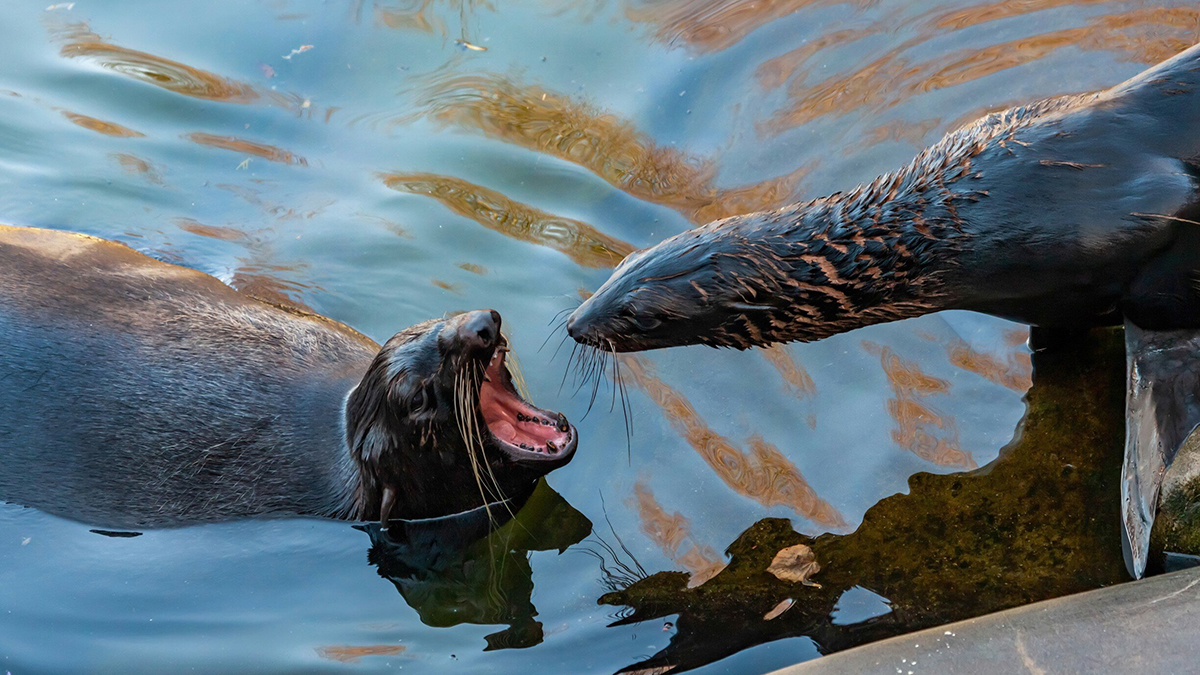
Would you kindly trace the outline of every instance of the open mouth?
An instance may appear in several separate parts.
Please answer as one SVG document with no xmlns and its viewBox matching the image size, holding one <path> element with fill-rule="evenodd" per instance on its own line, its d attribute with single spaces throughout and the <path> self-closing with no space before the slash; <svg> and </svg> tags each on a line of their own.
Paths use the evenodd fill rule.
<svg viewBox="0 0 1200 675">
<path fill-rule="evenodd" d="M 522 399 L 513 385 L 512 378 L 505 362 L 508 349 L 506 341 L 501 339 L 490 358 L 480 390 L 480 409 L 488 430 L 501 447 L 512 455 L 525 459 L 552 460 L 571 456 L 577 444 L 577 432 L 562 413 L 556 413 L 536 407 Z"/>
</svg>

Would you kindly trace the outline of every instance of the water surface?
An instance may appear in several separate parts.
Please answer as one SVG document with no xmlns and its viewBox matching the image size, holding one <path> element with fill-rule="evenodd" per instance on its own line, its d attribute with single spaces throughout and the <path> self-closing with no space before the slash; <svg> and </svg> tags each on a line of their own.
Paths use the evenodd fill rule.
<svg viewBox="0 0 1200 675">
<path fill-rule="evenodd" d="M 679 617 L 667 592 L 654 611 L 597 601 L 636 579 L 675 570 L 694 587 L 711 578 L 717 597 L 730 543 L 768 528 L 772 545 L 852 533 L 879 500 L 909 490 L 910 477 L 985 467 L 1018 433 L 1031 371 L 1022 327 L 956 312 L 870 328 L 814 344 L 743 353 L 689 347 L 629 359 L 633 440 L 606 393 L 587 417 L 588 398 L 559 385 L 568 363 L 550 324 L 628 252 L 712 219 L 850 188 L 906 161 L 940 134 L 989 110 L 1041 96 L 1108 86 L 1196 41 L 1200 9 L 1185 3 L 1042 0 L 975 2 L 657 0 L 462 0 L 58 3 L 8 2 L 0 9 L 0 222 L 79 231 L 123 242 L 156 258 L 203 270 L 258 298 L 303 305 L 383 340 L 402 327 L 450 311 L 492 306 L 502 313 L 536 402 L 566 411 L 583 438 L 575 461 L 549 477 L 526 513 L 442 572 L 414 576 L 351 524 L 316 520 L 242 522 L 114 537 L 15 505 L 0 505 L 0 665 L 9 672 L 328 671 L 611 673 L 677 646 L 655 662 L 710 673 L 759 673 L 854 642 L 833 642 L 801 619 L 763 619 L 761 594 L 710 606 L 703 621 Z M 895 606 L 921 604 L 922 621 L 957 618 L 965 611 L 912 592 L 865 556 L 837 573 L 839 594 L 803 604 L 819 625 L 875 626 Z M 710 652 L 684 648 L 726 629 L 721 610 L 748 630 Z M 1011 541 L 1022 532 L 983 521 L 970 540 Z M 1009 558 L 1004 570 L 1046 576 L 1045 560 Z M 917 491 L 902 511 L 937 513 L 939 500 Z M 1052 489 L 1027 502 L 1030 509 L 1066 508 Z M 941 558 L 904 563 L 935 569 L 960 562 L 953 548 Z M 1102 565 L 1082 585 L 1108 584 L 1120 577 Z M 905 546 L 893 540 L 865 550 L 882 557 Z M 1101 551 L 1109 535 L 1096 529 L 1087 540 Z M 1046 581 L 1043 595 L 1079 589 Z M 1037 599 L 1015 591 L 998 604 Z M 889 631 L 848 631 L 871 640 Z"/>
</svg>

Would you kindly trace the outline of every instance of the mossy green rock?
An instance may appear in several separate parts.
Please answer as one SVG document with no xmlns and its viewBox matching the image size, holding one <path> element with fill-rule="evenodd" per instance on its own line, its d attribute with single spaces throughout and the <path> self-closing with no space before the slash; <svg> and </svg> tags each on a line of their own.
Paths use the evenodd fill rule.
<svg viewBox="0 0 1200 675">
<path fill-rule="evenodd" d="M 1121 552 L 1119 486 L 1124 436 L 1124 346 L 1120 331 L 1106 330 L 1089 334 L 1081 343 L 1034 354 L 1034 385 L 1027 397 L 1028 411 L 1017 439 L 991 464 L 975 471 L 948 475 L 916 474 L 909 479 L 910 493 L 884 499 L 866 513 L 862 525 L 851 535 L 826 534 L 813 539 L 795 532 L 787 520 L 765 519 L 748 528 L 728 549 L 729 566 L 698 588 L 688 589 L 686 574 L 661 572 L 601 598 L 600 603 L 633 607 L 625 623 L 678 614 L 678 632 L 669 647 L 632 668 L 695 667 L 758 643 L 793 636 L 810 636 L 822 651 L 835 651 L 877 639 L 1128 580 Z M 811 578 L 820 588 L 781 581 L 766 571 L 777 551 L 796 544 L 810 545 L 822 569 Z M 887 598 L 891 612 L 856 624 L 838 625 L 830 615 L 842 594 L 857 585 Z M 763 618 L 788 598 L 795 603 L 775 619 Z"/>
</svg>

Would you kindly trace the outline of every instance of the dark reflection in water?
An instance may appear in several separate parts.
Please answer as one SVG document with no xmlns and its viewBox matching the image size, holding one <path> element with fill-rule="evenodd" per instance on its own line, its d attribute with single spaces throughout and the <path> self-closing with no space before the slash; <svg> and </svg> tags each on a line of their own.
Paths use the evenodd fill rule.
<svg viewBox="0 0 1200 675">
<path fill-rule="evenodd" d="M 448 627 L 466 623 L 485 625 L 506 624 L 508 628 L 486 636 L 487 650 L 530 647 L 542 642 L 544 633 L 532 600 L 534 588 L 528 556 L 530 551 L 564 551 L 589 536 L 593 524 L 541 480 L 527 499 L 510 506 L 493 506 L 489 512 L 481 509 L 455 517 L 426 521 L 394 522 L 385 534 L 376 523 L 361 527 L 370 535 L 372 544 L 368 559 L 382 577 L 391 581 L 424 624 L 436 627 Z"/>
<path fill-rule="evenodd" d="M 689 589 L 689 575 L 663 571 L 601 598 L 603 604 L 630 606 L 634 612 L 617 623 L 633 623 L 678 614 L 677 633 L 668 647 L 626 671 L 666 668 L 673 672 L 694 668 L 759 643 L 795 636 L 808 636 L 826 653 L 902 633 L 1126 580 L 1119 535 L 1117 485 L 1123 446 L 1124 347 L 1119 331 L 1093 334 L 1081 349 L 1036 353 L 1034 385 L 1027 395 L 1028 412 L 1019 438 L 991 464 L 974 472 L 944 475 L 916 474 L 909 479 L 911 493 L 887 498 L 868 511 L 861 526 L 853 534 L 809 537 L 796 533 L 787 520 L 764 519 L 748 529 L 727 548 L 728 566 L 703 584 Z M 800 545 L 812 550 L 802 581 L 787 581 L 768 571 L 780 550 Z M 681 541 L 687 532 L 677 523 L 656 526 L 665 542 Z M 875 607 L 856 616 L 853 606 L 876 593 Z"/>
</svg>

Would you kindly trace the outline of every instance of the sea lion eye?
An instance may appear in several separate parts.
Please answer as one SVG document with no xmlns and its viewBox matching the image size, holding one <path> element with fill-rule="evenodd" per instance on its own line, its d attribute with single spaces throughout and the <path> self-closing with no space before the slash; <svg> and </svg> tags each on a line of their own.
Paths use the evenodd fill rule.
<svg viewBox="0 0 1200 675">
<path fill-rule="evenodd" d="M 631 322 L 639 329 L 643 331 L 651 331 L 659 327 L 662 323 L 661 319 L 655 316 L 646 314 L 639 314 L 635 313 L 630 316 Z"/>
<path fill-rule="evenodd" d="M 427 415 L 436 411 L 438 402 L 436 390 L 432 382 L 426 382 L 421 385 L 406 392 L 397 392 L 407 413 L 411 416 Z"/>
</svg>

